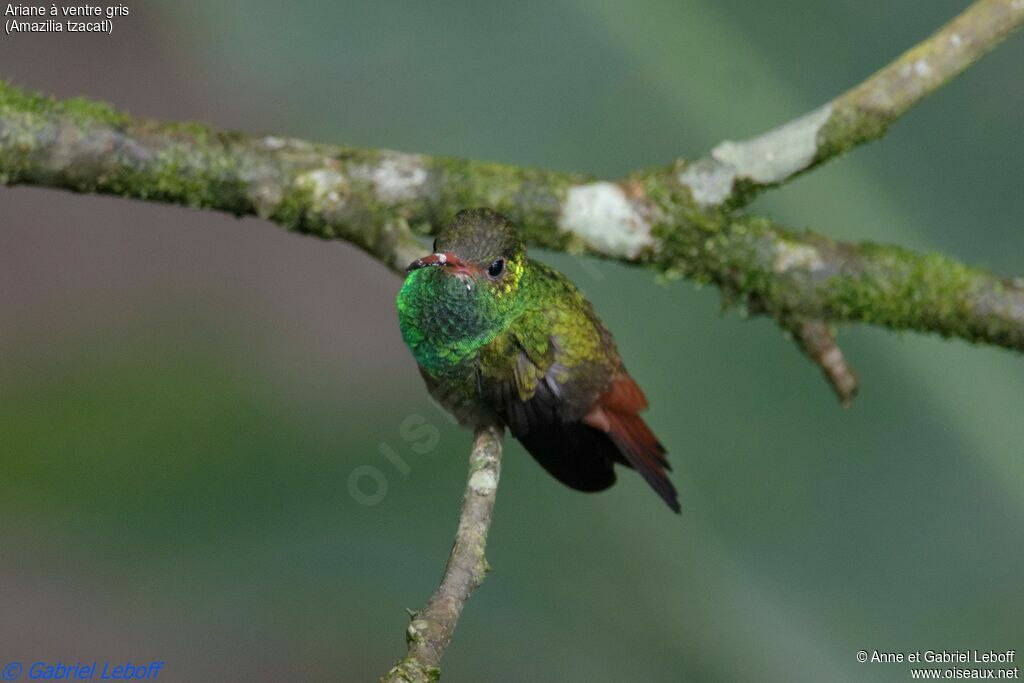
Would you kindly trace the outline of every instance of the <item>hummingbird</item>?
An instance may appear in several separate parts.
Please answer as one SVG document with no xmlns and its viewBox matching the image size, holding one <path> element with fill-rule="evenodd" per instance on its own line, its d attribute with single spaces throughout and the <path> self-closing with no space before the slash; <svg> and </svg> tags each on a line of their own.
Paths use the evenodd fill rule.
<svg viewBox="0 0 1024 683">
<path fill-rule="evenodd" d="M 604 491 L 616 481 L 615 463 L 635 469 L 674 512 L 680 512 L 677 493 L 666 473 L 671 469 L 664 448 L 639 414 L 648 406 L 643 392 L 626 371 L 612 336 L 577 287 L 560 272 L 527 256 L 524 242 L 516 225 L 502 214 L 486 208 L 461 210 L 436 236 L 432 253 L 409 264 L 397 301 L 400 331 L 432 396 L 462 424 L 473 428 L 489 425 L 505 426 L 546 471 L 568 487 L 582 491 Z"/>
</svg>

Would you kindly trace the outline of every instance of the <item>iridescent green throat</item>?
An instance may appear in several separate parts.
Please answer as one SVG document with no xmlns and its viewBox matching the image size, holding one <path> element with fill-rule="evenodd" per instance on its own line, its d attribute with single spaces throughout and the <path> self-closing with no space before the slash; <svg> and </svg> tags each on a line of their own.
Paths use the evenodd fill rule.
<svg viewBox="0 0 1024 683">
<path fill-rule="evenodd" d="M 428 267 L 416 270 L 408 275 L 397 297 L 400 329 L 404 340 L 418 363 L 433 376 L 440 377 L 474 358 L 481 348 L 495 339 L 512 321 L 520 308 L 516 291 L 504 291 L 493 283 L 479 278 L 455 275 L 441 267 Z"/>
</svg>

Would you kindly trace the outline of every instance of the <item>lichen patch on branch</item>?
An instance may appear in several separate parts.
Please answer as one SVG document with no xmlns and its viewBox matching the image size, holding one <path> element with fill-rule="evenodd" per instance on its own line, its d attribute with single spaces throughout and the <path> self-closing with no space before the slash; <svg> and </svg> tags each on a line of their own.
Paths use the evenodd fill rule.
<svg viewBox="0 0 1024 683">
<path fill-rule="evenodd" d="M 689 187 L 694 198 L 699 204 L 706 207 L 721 204 L 734 193 L 737 182 L 744 180 L 764 187 L 779 184 L 809 167 L 818 155 L 818 135 L 831 116 L 832 110 L 831 104 L 826 104 L 818 109 L 754 138 L 739 142 L 727 141 L 721 143 L 712 150 L 710 157 L 686 167 L 679 175 L 679 182 Z"/>
<path fill-rule="evenodd" d="M 652 245 L 651 226 L 619 184 L 601 181 L 569 187 L 558 221 L 559 228 L 576 236 L 590 249 L 611 256 L 634 260 L 646 247 Z"/>
<path fill-rule="evenodd" d="M 485 469 L 473 473 L 469 480 L 469 487 L 476 493 L 480 495 L 487 495 L 493 492 L 497 486 L 497 481 L 493 472 Z"/>
<path fill-rule="evenodd" d="M 380 201 L 390 204 L 414 200 L 418 198 L 424 185 L 428 179 L 428 175 L 423 158 L 417 155 L 394 152 L 385 152 L 377 163 L 370 166 L 354 166 L 350 172 L 354 178 L 368 179 L 373 183 L 375 194 Z"/>
<path fill-rule="evenodd" d="M 296 180 L 296 185 L 310 191 L 312 201 L 320 203 L 326 203 L 336 207 L 341 204 L 343 197 L 348 194 L 349 185 L 346 177 L 336 170 L 328 168 L 322 168 L 309 171 L 298 176 Z"/>
<path fill-rule="evenodd" d="M 775 272 L 781 274 L 793 268 L 800 268 L 812 271 L 822 268 L 824 262 L 817 248 L 810 245 L 797 243 L 784 240 L 778 240 L 775 246 L 775 257 L 773 265 Z"/>
</svg>

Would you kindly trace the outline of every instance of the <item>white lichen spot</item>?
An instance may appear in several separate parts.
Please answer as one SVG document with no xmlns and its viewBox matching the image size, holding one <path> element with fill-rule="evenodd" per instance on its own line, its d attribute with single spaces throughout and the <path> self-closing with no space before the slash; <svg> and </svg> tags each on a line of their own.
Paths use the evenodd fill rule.
<svg viewBox="0 0 1024 683">
<path fill-rule="evenodd" d="M 407 636 L 414 642 L 422 642 L 424 638 L 424 634 L 429 628 L 429 623 L 420 619 L 418 619 L 411 622 L 407 629 Z"/>
<path fill-rule="evenodd" d="M 688 165 L 677 177 L 678 181 L 689 188 L 695 201 L 702 206 L 711 206 L 719 204 L 727 198 L 732 191 L 736 173 L 734 169 L 714 159 L 707 158 Z"/>
<path fill-rule="evenodd" d="M 824 263 L 817 249 L 807 245 L 783 241 L 776 243 L 773 267 L 776 273 L 783 273 L 793 268 L 804 268 L 810 270 L 815 270 L 822 267 Z"/>
<path fill-rule="evenodd" d="M 278 206 L 282 198 L 282 192 L 280 186 L 276 183 L 254 181 L 250 183 L 250 190 L 249 195 L 256 209 L 257 215 L 263 218 L 269 218 Z"/>
<path fill-rule="evenodd" d="M 488 495 L 494 492 L 497 486 L 497 479 L 494 473 L 488 469 L 482 469 L 473 473 L 469 480 L 468 485 L 471 490 L 480 495 Z"/>
<path fill-rule="evenodd" d="M 601 181 L 572 187 L 568 191 L 559 219 L 559 229 L 578 235 L 587 246 L 608 255 L 633 258 L 652 243 L 650 224 L 639 212 L 620 186 L 614 183 Z"/>
<path fill-rule="evenodd" d="M 679 174 L 679 181 L 690 188 L 694 199 L 703 206 L 718 204 L 728 197 L 737 179 L 748 179 L 760 184 L 772 184 L 781 182 L 804 169 L 813 162 L 818 150 L 817 136 L 832 114 L 831 104 L 827 104 L 807 114 L 760 136 L 739 142 L 725 141 L 712 150 L 710 159 L 704 159 L 688 166 Z"/>
<path fill-rule="evenodd" d="M 263 141 L 264 145 L 269 149 L 274 150 L 280 149 L 286 145 L 286 141 L 280 137 L 270 136 L 266 136 Z"/>
<path fill-rule="evenodd" d="M 821 357 L 821 364 L 826 367 L 831 368 L 841 368 L 844 364 L 844 358 L 842 353 L 838 346 L 832 346 L 823 353 Z"/>
<path fill-rule="evenodd" d="M 925 59 L 919 59 L 914 62 L 914 71 L 917 76 L 921 77 L 925 77 L 931 72 L 931 68 Z"/>
<path fill-rule="evenodd" d="M 950 37 L 950 42 L 952 46 L 957 48 L 961 46 L 963 41 L 960 35 L 956 33 L 952 33 Z"/>
<path fill-rule="evenodd" d="M 376 165 L 352 168 L 353 177 L 369 180 L 373 184 L 376 197 L 387 204 L 415 200 L 428 179 L 428 174 L 421 156 L 396 153 L 387 153 Z"/>
<path fill-rule="evenodd" d="M 728 141 L 721 144 L 711 152 L 714 158 L 735 168 L 739 177 L 746 177 L 763 184 L 779 182 L 809 165 L 817 152 L 817 135 L 830 118 L 832 111 L 830 103 L 762 135 L 739 143 Z"/>
<path fill-rule="evenodd" d="M 326 168 L 321 168 L 302 174 L 297 180 L 297 184 L 301 187 L 311 191 L 314 202 L 324 204 L 330 207 L 339 205 L 343 202 L 343 198 L 347 193 L 347 179 L 337 170 Z"/>
</svg>

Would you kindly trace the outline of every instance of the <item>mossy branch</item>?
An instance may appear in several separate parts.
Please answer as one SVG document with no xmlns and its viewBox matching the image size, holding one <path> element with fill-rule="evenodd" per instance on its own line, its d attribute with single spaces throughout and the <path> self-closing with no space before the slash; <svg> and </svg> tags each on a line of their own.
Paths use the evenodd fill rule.
<svg viewBox="0 0 1024 683">
<path fill-rule="evenodd" d="M 484 554 L 500 474 L 503 432 L 491 426 L 476 431 L 470 456 L 469 473 L 454 544 L 440 584 L 424 609 L 410 614 L 411 622 L 407 630 L 408 653 L 381 679 L 381 683 L 425 683 L 440 679 L 440 661 L 451 640 L 455 628 L 466 602 L 474 590 L 482 583 L 489 568 Z"/>
</svg>

